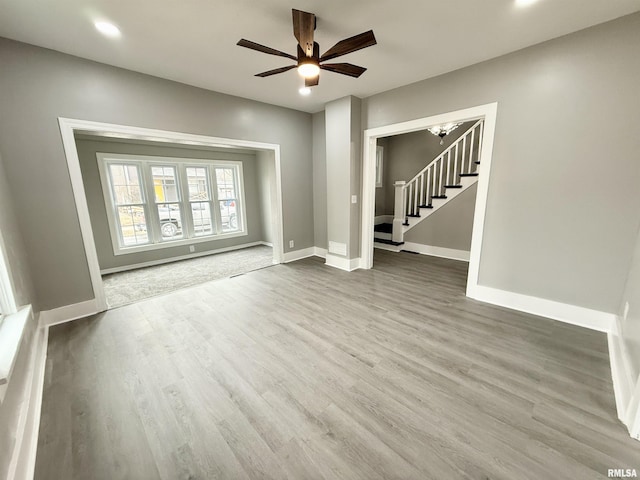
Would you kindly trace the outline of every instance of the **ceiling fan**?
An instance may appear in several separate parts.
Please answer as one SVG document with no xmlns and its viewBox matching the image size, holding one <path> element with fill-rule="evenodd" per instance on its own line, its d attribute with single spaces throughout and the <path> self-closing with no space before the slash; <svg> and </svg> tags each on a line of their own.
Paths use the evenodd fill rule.
<svg viewBox="0 0 640 480">
<path fill-rule="evenodd" d="M 259 77 L 265 77 L 285 72 L 297 67 L 299 74 L 305 78 L 305 87 L 318 86 L 320 69 L 326 70 L 356 78 L 365 72 L 366 68 L 348 63 L 323 63 L 327 61 L 376 44 L 376 40 L 372 30 L 351 37 L 338 42 L 321 56 L 318 43 L 314 41 L 314 31 L 316 27 L 316 18 L 314 14 L 292 9 L 293 25 L 293 34 L 298 41 L 297 52 L 297 57 L 289 54 L 245 39 L 240 40 L 237 45 L 268 54 L 284 57 L 296 61 L 296 64 L 255 74 Z"/>
</svg>

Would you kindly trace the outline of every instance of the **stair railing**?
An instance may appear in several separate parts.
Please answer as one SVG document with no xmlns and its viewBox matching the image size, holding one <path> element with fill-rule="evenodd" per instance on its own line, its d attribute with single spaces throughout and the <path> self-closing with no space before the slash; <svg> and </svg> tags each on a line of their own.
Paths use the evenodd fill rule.
<svg viewBox="0 0 640 480">
<path fill-rule="evenodd" d="M 446 198 L 445 194 L 447 186 L 459 185 L 460 175 L 475 173 L 481 154 L 481 142 L 483 131 L 483 120 L 481 119 L 470 128 L 415 176 L 401 187 L 396 182 L 396 205 L 404 205 L 402 209 L 397 208 L 394 214 L 394 233 L 395 229 L 396 219 L 401 220 L 400 224 L 407 225 L 407 217 L 419 217 L 420 208 L 432 208 L 432 198 Z"/>
</svg>

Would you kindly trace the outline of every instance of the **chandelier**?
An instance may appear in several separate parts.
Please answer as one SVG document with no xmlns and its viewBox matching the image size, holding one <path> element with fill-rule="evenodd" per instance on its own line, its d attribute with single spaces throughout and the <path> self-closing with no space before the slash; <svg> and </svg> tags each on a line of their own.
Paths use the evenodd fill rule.
<svg viewBox="0 0 640 480">
<path fill-rule="evenodd" d="M 428 128 L 429 132 L 435 135 L 440 137 L 440 145 L 444 144 L 444 137 L 450 133 L 463 123 L 455 123 L 451 122 L 453 123 L 449 123 L 442 125 L 438 125 Z"/>
</svg>

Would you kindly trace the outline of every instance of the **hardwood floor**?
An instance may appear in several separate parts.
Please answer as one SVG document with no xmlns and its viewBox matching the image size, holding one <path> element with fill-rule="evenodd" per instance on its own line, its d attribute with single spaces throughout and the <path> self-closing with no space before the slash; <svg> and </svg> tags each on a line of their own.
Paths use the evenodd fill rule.
<svg viewBox="0 0 640 480">
<path fill-rule="evenodd" d="M 35 479 L 422 479 L 576 479 L 607 478 L 608 468 L 640 468 L 640 443 L 631 439 L 616 418 L 605 334 L 476 302 L 464 296 L 467 263 L 422 256 L 376 251 L 374 270 L 348 273 L 325 266 L 315 257 L 191 288 L 51 328 Z"/>
</svg>

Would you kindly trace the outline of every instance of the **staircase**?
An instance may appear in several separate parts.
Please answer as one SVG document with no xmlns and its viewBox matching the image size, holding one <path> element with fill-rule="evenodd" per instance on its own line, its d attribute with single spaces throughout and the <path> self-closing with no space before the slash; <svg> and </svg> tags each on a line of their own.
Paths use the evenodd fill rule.
<svg viewBox="0 0 640 480">
<path fill-rule="evenodd" d="M 408 182 L 402 181 L 395 181 L 395 205 L 393 222 L 374 226 L 374 246 L 395 251 L 400 251 L 404 242 L 404 234 L 416 226 L 465 190 L 477 182 L 479 174 L 484 120 L 479 120 Z"/>
</svg>

